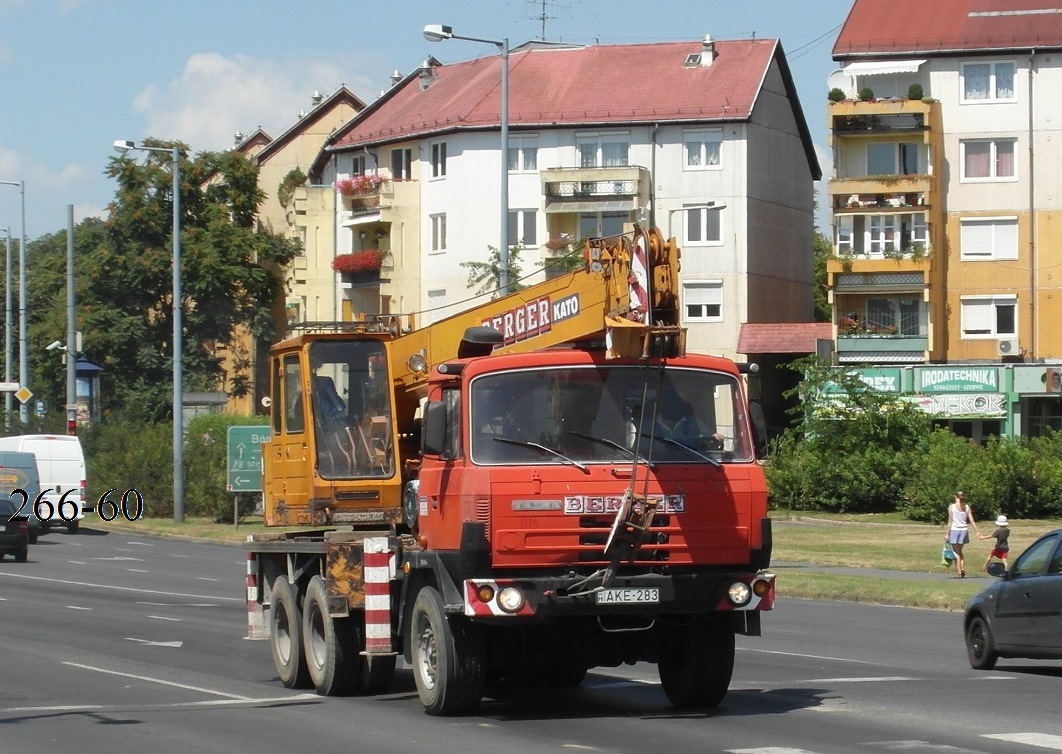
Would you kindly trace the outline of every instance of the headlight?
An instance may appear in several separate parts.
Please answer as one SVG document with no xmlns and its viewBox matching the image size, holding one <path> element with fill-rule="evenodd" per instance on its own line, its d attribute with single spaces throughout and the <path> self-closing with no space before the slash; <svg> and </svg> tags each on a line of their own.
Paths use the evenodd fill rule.
<svg viewBox="0 0 1062 754">
<path fill-rule="evenodd" d="M 484 603 L 489 603 L 493 600 L 495 593 L 493 586 L 486 584 L 478 586 L 477 592 L 477 596 L 480 601 Z"/>
<path fill-rule="evenodd" d="M 522 608 L 525 602 L 524 596 L 522 592 L 518 587 L 508 586 L 500 590 L 497 599 L 498 605 L 504 611 L 508 613 L 515 613 Z"/>
<path fill-rule="evenodd" d="M 730 587 L 728 591 L 728 598 L 734 605 L 739 607 L 745 605 L 750 601 L 752 594 L 747 584 L 740 582 L 734 582 Z"/>
</svg>

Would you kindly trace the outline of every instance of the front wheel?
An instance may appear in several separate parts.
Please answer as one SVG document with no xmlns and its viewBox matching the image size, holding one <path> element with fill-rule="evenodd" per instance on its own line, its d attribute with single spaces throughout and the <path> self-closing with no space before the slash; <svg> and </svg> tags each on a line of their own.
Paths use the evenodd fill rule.
<svg viewBox="0 0 1062 754">
<path fill-rule="evenodd" d="M 695 620 L 691 626 L 678 629 L 670 637 L 659 661 L 658 670 L 664 692 L 674 706 L 682 708 L 702 708 L 718 706 L 727 693 L 732 675 L 735 655 L 735 638 L 734 631 L 724 616 Z"/>
<path fill-rule="evenodd" d="M 311 684 L 302 646 L 302 615 L 298 603 L 295 588 L 289 584 L 284 576 L 279 576 L 273 584 L 270 611 L 270 641 L 274 662 L 279 678 L 285 687 L 295 689 L 309 688 Z"/>
<path fill-rule="evenodd" d="M 998 657 L 993 648 L 993 641 L 991 631 L 986 621 L 980 616 L 975 616 L 971 620 L 967 628 L 965 637 L 967 649 L 968 659 L 972 668 L 980 670 L 991 670 L 995 665 Z"/>
<path fill-rule="evenodd" d="M 302 638 L 309 678 L 319 695 L 335 696 L 352 692 L 357 681 L 362 662 L 350 618 L 333 619 L 329 613 L 326 588 L 320 576 L 314 576 L 309 582 L 302 610 Z"/>
<path fill-rule="evenodd" d="M 433 715 L 459 715 L 474 712 L 481 700 L 484 684 L 484 654 L 482 637 L 477 627 L 460 616 L 448 618 L 443 609 L 443 601 L 438 591 L 431 587 L 424 587 L 417 595 L 412 614 L 412 656 L 413 672 L 419 697 L 427 713 Z"/>
</svg>

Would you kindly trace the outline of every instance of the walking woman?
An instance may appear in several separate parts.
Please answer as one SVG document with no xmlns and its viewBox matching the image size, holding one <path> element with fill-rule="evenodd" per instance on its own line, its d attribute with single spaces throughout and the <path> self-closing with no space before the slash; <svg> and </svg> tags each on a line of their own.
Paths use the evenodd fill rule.
<svg viewBox="0 0 1062 754">
<path fill-rule="evenodd" d="M 958 574 L 955 578 L 965 578 L 965 571 L 963 549 L 965 544 L 970 543 L 969 530 L 971 526 L 980 537 L 980 532 L 977 526 L 972 509 L 966 502 L 965 494 L 960 491 L 955 494 L 954 501 L 948 508 L 948 517 L 946 527 L 946 541 L 950 543 L 955 554 Z"/>
</svg>

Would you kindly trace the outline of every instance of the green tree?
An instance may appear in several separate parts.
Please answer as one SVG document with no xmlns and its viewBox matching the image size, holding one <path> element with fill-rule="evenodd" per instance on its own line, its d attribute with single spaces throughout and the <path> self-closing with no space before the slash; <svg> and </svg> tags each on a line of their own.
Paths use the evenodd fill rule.
<svg viewBox="0 0 1062 754">
<path fill-rule="evenodd" d="M 83 350 L 87 359 L 103 368 L 102 409 L 142 421 L 160 421 L 171 417 L 172 383 L 172 158 L 165 152 L 149 152 L 140 162 L 126 155 L 113 157 L 105 172 L 119 184 L 106 221 L 84 220 L 75 229 L 77 327 L 83 334 Z M 298 252 L 298 242 L 255 230 L 255 215 L 264 195 L 257 186 L 257 168 L 244 156 L 233 152 L 203 153 L 190 158 L 180 144 L 181 260 L 184 388 L 189 391 L 218 389 L 221 366 L 212 346 L 232 344 L 236 327 L 245 327 L 255 339 L 274 337 L 271 309 L 282 288 L 276 271 Z M 66 340 L 66 232 L 44 237 L 27 247 L 34 277 L 28 287 L 35 301 L 30 329 L 33 354 L 55 339 Z M 33 377 L 51 394 L 50 405 L 64 405 L 65 379 L 57 356 L 52 364 L 38 358 Z M 229 393 L 240 396 L 249 388 L 249 378 L 242 376 L 228 382 Z M 170 144 L 150 139 L 145 145 L 168 149 Z"/>
<path fill-rule="evenodd" d="M 488 262 L 464 262 L 459 265 L 469 270 L 467 284 L 470 288 L 479 287 L 474 291 L 478 295 L 492 294 L 495 298 L 499 295 L 500 285 L 501 261 L 499 251 L 497 247 L 488 246 Z M 527 287 L 522 281 L 522 268 L 520 260 L 520 247 L 514 246 L 510 249 L 508 261 L 508 288 L 510 293 Z"/>
<path fill-rule="evenodd" d="M 832 244 L 829 238 L 817 230 L 813 238 L 814 292 L 814 317 L 817 322 L 832 322 L 832 306 L 829 302 L 828 295 L 827 261 L 833 254 Z"/>
</svg>

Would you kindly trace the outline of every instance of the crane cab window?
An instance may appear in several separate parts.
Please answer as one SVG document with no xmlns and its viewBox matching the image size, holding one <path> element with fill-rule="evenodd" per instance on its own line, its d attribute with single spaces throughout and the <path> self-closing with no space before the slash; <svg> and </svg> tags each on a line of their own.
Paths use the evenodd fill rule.
<svg viewBox="0 0 1062 754">
<path fill-rule="evenodd" d="M 324 479 L 386 478 L 394 475 L 396 466 L 394 456 L 392 398 L 385 351 L 382 344 L 373 340 L 331 340 L 312 343 L 309 348 L 311 393 L 310 397 L 318 472 Z"/>
<path fill-rule="evenodd" d="M 284 406 L 284 431 L 289 434 L 305 432 L 305 424 L 301 383 L 301 372 L 299 366 L 298 355 L 284 356 L 283 367 L 283 395 L 278 398 L 283 402 L 277 404 Z"/>
</svg>

